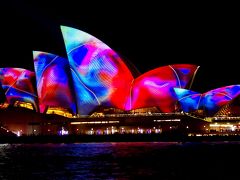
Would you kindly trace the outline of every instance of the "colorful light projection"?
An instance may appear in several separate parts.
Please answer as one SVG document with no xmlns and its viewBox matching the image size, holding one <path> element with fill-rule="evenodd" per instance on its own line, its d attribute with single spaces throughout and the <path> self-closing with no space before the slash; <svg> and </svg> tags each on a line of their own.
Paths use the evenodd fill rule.
<svg viewBox="0 0 240 180">
<path fill-rule="evenodd" d="M 71 70 L 73 77 L 75 86 L 82 84 L 81 88 L 75 87 L 76 92 L 80 92 L 83 84 L 88 91 L 88 94 L 84 97 L 86 95 L 76 97 L 81 110 L 83 100 L 94 106 L 98 106 L 100 105 L 114 107 L 124 110 L 130 110 L 138 108 L 153 106 L 158 106 L 164 112 L 168 112 L 173 111 L 174 102 L 174 94 L 173 87 L 182 87 L 186 88 L 190 83 L 194 76 L 198 68 L 198 66 L 186 64 L 161 67 L 146 73 L 134 80 L 131 71 L 120 57 L 111 49 L 105 44 L 91 35 L 77 29 L 61 26 L 62 33 L 63 35 Z"/>
<path fill-rule="evenodd" d="M 217 113 L 220 109 L 222 107 L 227 104 L 233 99 L 240 95 L 240 85 L 231 85 L 229 86 L 221 87 L 207 92 L 202 94 L 196 93 L 191 91 L 174 88 L 175 92 L 182 107 L 185 112 L 190 112 L 192 109 L 197 110 L 195 109 L 200 109 L 204 110 L 205 114 L 211 116 Z"/>
<path fill-rule="evenodd" d="M 37 87 L 39 102 L 40 112 L 42 113 L 47 111 L 48 107 L 52 107 L 57 108 L 55 107 L 63 108 L 76 115 L 77 113 L 77 109 L 75 100 L 75 96 L 73 90 L 72 80 L 69 65 L 68 60 L 53 54 L 48 53 L 39 51 L 33 51 L 34 63 L 35 72 L 36 72 Z"/>
<path fill-rule="evenodd" d="M 173 88 L 176 87 L 189 87 L 192 79 L 198 68 L 198 67 L 194 65 L 184 64 L 176 64 L 174 65 L 170 65 L 157 68 L 146 73 L 136 78 L 132 85 L 131 99 L 130 106 L 126 109 L 135 109 L 154 106 L 158 107 L 162 112 L 174 112 L 176 103 L 175 94 Z"/>
<path fill-rule="evenodd" d="M 77 100 L 79 105 L 80 111 L 82 111 L 81 108 L 86 104 L 81 102 L 86 102 L 93 106 L 87 110 L 93 110 L 94 107 L 102 105 L 103 106 L 114 107 L 121 109 L 125 109 L 125 104 L 127 100 L 128 95 L 130 91 L 130 87 L 133 80 L 133 77 L 130 70 L 116 52 L 115 52 L 105 44 L 96 38 L 82 31 L 69 27 L 61 26 L 61 28 L 63 35 L 71 70 L 73 76 L 76 92 L 83 92 L 82 85 L 89 91 L 77 94 Z M 80 83 L 81 87 L 77 87 Z M 81 112 L 84 114 L 89 112 Z"/>
<path fill-rule="evenodd" d="M 174 88 L 174 90 L 176 94 L 178 101 L 179 102 L 181 106 L 183 111 L 186 112 L 190 112 L 198 110 L 198 109 L 200 106 L 199 102 L 200 103 L 201 102 L 200 100 L 203 94 L 195 92 L 190 90 L 179 88 Z"/>
<path fill-rule="evenodd" d="M 29 103 L 31 103 L 36 111 L 38 111 L 38 101 L 37 97 L 34 83 L 35 81 L 35 73 L 25 69 L 19 68 L 0 68 L 0 79 L 6 98 L 7 103 L 8 103 L 12 105 L 17 101 Z"/>
<path fill-rule="evenodd" d="M 232 86 L 227 86 L 218 88 L 204 93 L 204 102 L 203 102 L 205 110 L 209 115 L 214 115 L 220 108 L 228 103 L 240 94 L 240 85 L 230 85 Z"/>
</svg>

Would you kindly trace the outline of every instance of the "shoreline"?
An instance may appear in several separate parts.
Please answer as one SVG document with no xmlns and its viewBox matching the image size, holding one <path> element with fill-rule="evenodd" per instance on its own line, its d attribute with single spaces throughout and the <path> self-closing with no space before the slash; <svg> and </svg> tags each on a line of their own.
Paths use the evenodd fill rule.
<svg viewBox="0 0 240 180">
<path fill-rule="evenodd" d="M 55 135 L 29 136 L 19 136 L 21 137 L 13 136 L 1 136 L 0 139 L 0 144 L 5 144 L 7 143 L 12 144 L 19 143 L 24 144 L 24 143 L 28 144 L 39 143 L 71 143 L 104 142 L 203 142 L 226 141 L 240 141 L 240 135 L 231 135 L 225 136 L 227 135 L 201 136 L 191 136 L 180 134 L 169 135 L 149 134 L 114 134 L 112 135 L 69 135 L 59 136 Z"/>
</svg>

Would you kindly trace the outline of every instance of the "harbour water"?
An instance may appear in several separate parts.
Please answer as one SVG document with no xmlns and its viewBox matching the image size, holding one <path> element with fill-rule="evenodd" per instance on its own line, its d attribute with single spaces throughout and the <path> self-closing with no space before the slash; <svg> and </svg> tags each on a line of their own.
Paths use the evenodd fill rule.
<svg viewBox="0 0 240 180">
<path fill-rule="evenodd" d="M 186 142 L 184 143 L 176 142 L 106 142 L 102 143 L 65 143 L 59 144 L 55 143 L 35 144 L 0 144 L 0 179 L 56 179 L 60 180 L 69 179 L 147 179 L 214 179 L 232 179 L 230 178 L 240 179 L 239 167 L 236 163 L 240 162 L 240 142 Z"/>
</svg>

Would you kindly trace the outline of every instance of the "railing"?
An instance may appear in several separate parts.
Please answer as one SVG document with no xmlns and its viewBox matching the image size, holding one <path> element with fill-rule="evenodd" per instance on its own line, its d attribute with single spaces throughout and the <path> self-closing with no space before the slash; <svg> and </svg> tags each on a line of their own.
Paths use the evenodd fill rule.
<svg viewBox="0 0 240 180">
<path fill-rule="evenodd" d="M 178 112 L 176 113 L 142 113 L 126 114 L 127 113 L 123 114 L 102 114 L 90 115 L 92 116 L 88 115 L 81 115 L 76 118 L 89 118 L 104 117 L 130 117 L 143 116 L 147 116 L 145 117 L 150 116 L 178 116 L 182 115 L 182 116 L 185 114 Z"/>
<path fill-rule="evenodd" d="M 239 120 L 240 122 L 240 116 L 233 117 L 227 116 L 218 116 L 214 117 L 207 117 L 204 119 L 211 119 L 209 120 L 213 121 L 216 120 L 214 121 L 219 120 Z"/>
<path fill-rule="evenodd" d="M 187 113 L 183 113 L 186 115 L 192 118 L 199 119 L 205 121 L 210 122 L 212 122 L 208 120 L 210 119 L 203 118 L 193 114 Z"/>
</svg>

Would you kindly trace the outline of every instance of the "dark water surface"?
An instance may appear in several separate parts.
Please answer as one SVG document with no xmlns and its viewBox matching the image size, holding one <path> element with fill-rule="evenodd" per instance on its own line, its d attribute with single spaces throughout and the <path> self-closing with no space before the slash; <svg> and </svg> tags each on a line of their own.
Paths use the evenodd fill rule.
<svg viewBox="0 0 240 180">
<path fill-rule="evenodd" d="M 68 144 L 0 144 L 0 179 L 54 179 L 60 180 L 63 179 L 146 179 L 228 179 L 232 178 L 240 179 L 240 142 L 217 142 L 199 143 L 151 142 L 119 142 L 115 143 L 90 143 Z"/>
</svg>

